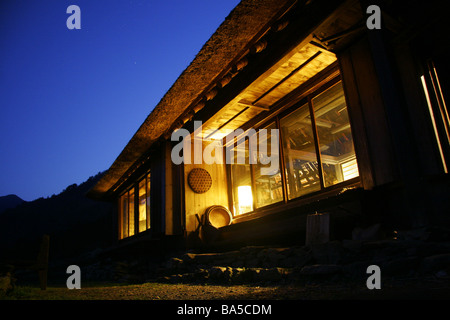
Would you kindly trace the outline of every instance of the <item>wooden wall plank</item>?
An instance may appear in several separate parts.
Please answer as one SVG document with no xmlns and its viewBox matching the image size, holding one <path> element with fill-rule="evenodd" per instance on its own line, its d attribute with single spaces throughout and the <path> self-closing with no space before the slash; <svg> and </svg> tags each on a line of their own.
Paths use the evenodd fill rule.
<svg viewBox="0 0 450 320">
<path fill-rule="evenodd" d="M 374 187 L 375 183 L 373 175 L 372 160 L 370 156 L 370 148 L 366 130 L 364 123 L 364 118 L 361 103 L 358 92 L 358 85 L 355 78 L 355 71 L 352 63 L 351 50 L 342 51 L 338 56 L 342 81 L 348 107 L 349 118 L 351 125 L 355 151 L 357 157 L 359 173 L 364 189 L 369 190 Z"/>
<path fill-rule="evenodd" d="M 158 150 L 155 150 L 154 155 L 151 159 L 151 186 L 150 190 L 151 204 L 151 223 L 152 233 L 156 235 L 163 233 L 165 230 L 165 201 L 166 197 L 165 192 L 165 176 L 166 164 L 164 158 L 165 153 L 163 147 L 159 146 Z"/>
<path fill-rule="evenodd" d="M 227 208 L 229 204 L 228 197 L 227 183 L 226 166 L 225 164 L 207 164 L 203 162 L 202 164 L 184 164 L 184 178 L 185 200 L 186 224 L 186 231 L 190 232 L 195 231 L 198 226 L 198 222 L 195 215 L 202 216 L 209 207 L 215 205 L 221 205 Z M 206 193 L 195 193 L 188 184 L 188 175 L 193 168 L 202 168 L 208 171 L 212 179 L 212 186 Z M 202 151 L 210 143 L 205 141 L 204 141 Z M 193 149 L 193 140 L 191 140 L 191 145 Z M 193 152 L 191 154 L 193 158 Z"/>
<path fill-rule="evenodd" d="M 378 80 L 374 66 L 369 45 L 365 37 L 359 41 L 346 50 L 348 52 L 340 54 L 344 64 L 343 77 L 346 82 L 346 92 L 349 96 L 351 106 L 349 110 L 356 119 L 352 119 L 352 125 L 355 125 L 353 135 L 357 139 L 358 145 L 358 152 L 365 148 L 369 150 L 368 154 L 362 154 L 363 159 L 358 160 L 367 161 L 368 156 L 371 162 L 373 185 L 381 185 L 394 181 L 398 175 L 398 173 L 393 157 L 393 150 L 387 118 Z M 359 124 L 362 120 L 366 135 L 366 145 L 362 141 L 364 138 L 359 137 L 359 133 L 365 135 Z M 351 69 L 344 70 L 350 68 L 348 58 L 351 62 Z M 353 93 L 350 91 L 357 91 L 357 96 Z M 348 57 L 344 58 L 346 54 Z"/>
</svg>

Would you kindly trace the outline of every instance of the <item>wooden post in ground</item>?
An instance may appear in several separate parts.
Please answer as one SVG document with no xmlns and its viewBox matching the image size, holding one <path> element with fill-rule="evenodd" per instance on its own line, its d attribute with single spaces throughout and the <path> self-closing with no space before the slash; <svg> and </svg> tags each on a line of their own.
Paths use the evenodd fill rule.
<svg viewBox="0 0 450 320">
<path fill-rule="evenodd" d="M 325 243 L 329 241 L 329 228 L 330 218 L 329 213 L 317 213 L 313 214 L 308 214 L 306 222 L 306 238 L 305 245 L 307 246 L 320 243 Z"/>
<path fill-rule="evenodd" d="M 37 258 L 37 262 L 36 265 L 38 273 L 41 290 L 46 290 L 47 284 L 48 267 L 49 247 L 49 237 L 48 235 L 44 235 L 42 241 L 39 253 Z"/>
</svg>

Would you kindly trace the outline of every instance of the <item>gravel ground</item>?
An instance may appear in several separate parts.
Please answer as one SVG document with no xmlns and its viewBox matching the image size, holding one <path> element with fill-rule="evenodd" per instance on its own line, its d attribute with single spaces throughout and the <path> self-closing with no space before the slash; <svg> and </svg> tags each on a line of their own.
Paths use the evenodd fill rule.
<svg viewBox="0 0 450 320">
<path fill-rule="evenodd" d="M 251 285 L 205 285 L 183 284 L 149 283 L 134 285 L 94 284 L 84 286 L 79 290 L 69 290 L 64 287 L 49 287 L 45 292 L 37 288 L 23 287 L 17 287 L 11 295 L 2 298 L 20 300 L 356 300 L 398 300 L 425 299 L 429 300 L 440 299 L 450 299 L 450 278 L 441 279 L 430 277 L 431 278 L 414 279 L 414 278 L 398 280 L 390 279 L 383 280 L 381 289 L 368 290 L 364 281 L 339 283 L 339 282 L 265 286 Z"/>
<path fill-rule="evenodd" d="M 34 317 L 41 313 L 47 318 L 59 319 L 69 315 L 74 318 L 82 318 L 86 317 L 102 319 L 110 317 L 122 319 L 138 315 L 147 318 L 160 317 L 172 319 L 179 318 L 220 318 L 239 317 L 273 319 L 281 319 L 315 314 L 321 317 L 334 317 L 338 314 L 346 314 L 359 317 L 370 314 L 372 318 L 382 318 L 395 312 L 403 316 L 417 316 L 420 311 L 432 311 L 437 315 L 446 313 L 447 304 L 441 299 L 450 300 L 450 279 L 429 278 L 425 279 L 383 280 L 381 289 L 368 290 L 365 283 L 358 282 L 350 283 L 324 283 L 268 286 L 246 285 L 208 285 L 149 283 L 133 285 L 98 284 L 70 290 L 65 287 L 50 287 L 44 292 L 38 288 L 16 287 L 13 293 L 0 302 L 0 308 L 4 314 L 12 314 L 17 317 Z M 265 309 L 266 314 L 254 313 Z M 250 314 L 242 314 L 243 310 L 250 311 Z M 428 300 L 416 302 L 410 300 Z"/>
</svg>

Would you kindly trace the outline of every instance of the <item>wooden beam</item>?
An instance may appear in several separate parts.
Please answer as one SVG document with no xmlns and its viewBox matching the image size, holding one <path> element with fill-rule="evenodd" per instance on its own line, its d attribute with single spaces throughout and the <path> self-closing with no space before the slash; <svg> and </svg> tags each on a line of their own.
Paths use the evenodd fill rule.
<svg viewBox="0 0 450 320">
<path fill-rule="evenodd" d="M 250 108 L 262 111 L 269 111 L 270 109 L 269 107 L 261 106 L 256 105 L 251 102 L 250 102 L 246 100 L 242 100 L 238 101 L 238 104 L 243 105 Z"/>
<path fill-rule="evenodd" d="M 318 89 L 324 84 L 335 79 L 339 74 L 339 69 L 337 63 L 332 64 L 318 74 L 304 83 L 287 95 L 276 102 L 271 108 L 270 116 L 274 117 L 292 106 L 300 100 L 306 97 Z M 260 127 L 263 123 L 267 121 L 268 113 L 266 112 L 262 112 L 255 117 L 240 127 L 245 131 L 251 128 Z M 227 137 L 224 137 L 221 142 L 226 146 Z M 308 108 L 306 114 L 302 116 L 303 118 L 310 114 Z"/>
<path fill-rule="evenodd" d="M 297 8 L 287 14 L 290 22 L 284 29 L 278 32 L 270 32 L 266 35 L 267 39 L 267 48 L 261 52 L 248 57 L 249 63 L 223 88 L 218 92 L 214 99 L 207 101 L 205 107 L 199 111 L 194 117 L 195 120 L 200 120 L 205 121 L 210 118 L 221 109 L 229 102 L 263 74 L 280 62 L 280 60 L 295 49 L 299 44 L 303 42 L 307 43 L 311 40 L 310 35 L 333 11 L 340 6 L 341 2 L 328 0 L 320 3 L 314 1 L 308 5 Z M 193 121 L 189 121 L 184 127 L 191 132 L 193 131 Z"/>
<path fill-rule="evenodd" d="M 347 123 L 342 125 L 338 127 L 337 127 L 332 130 L 331 131 L 332 134 L 335 134 L 342 131 L 350 128 L 350 123 Z"/>
<path fill-rule="evenodd" d="M 304 62 L 292 71 L 286 76 L 281 80 L 260 96 L 254 101 L 253 100 L 252 105 L 256 103 L 262 99 L 267 95 L 274 90 L 283 83 L 302 69 L 322 53 L 321 51 L 317 51 L 315 54 L 310 57 Z"/>
</svg>

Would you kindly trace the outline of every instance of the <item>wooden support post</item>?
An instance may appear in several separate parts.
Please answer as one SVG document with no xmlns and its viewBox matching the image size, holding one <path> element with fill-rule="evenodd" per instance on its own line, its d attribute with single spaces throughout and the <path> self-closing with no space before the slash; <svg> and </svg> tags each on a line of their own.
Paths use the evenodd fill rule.
<svg viewBox="0 0 450 320">
<path fill-rule="evenodd" d="M 329 213 L 318 213 L 314 214 L 308 214 L 306 222 L 306 243 L 305 241 L 306 246 L 321 243 L 325 243 L 329 241 L 329 226 L 330 218 Z"/>
<path fill-rule="evenodd" d="M 48 265 L 49 249 L 49 237 L 48 235 L 44 235 L 42 241 L 39 254 L 38 254 L 36 267 L 38 272 L 41 290 L 46 290 L 47 284 Z"/>
</svg>

